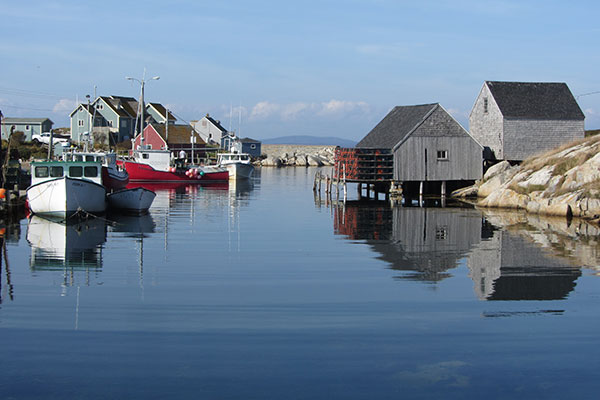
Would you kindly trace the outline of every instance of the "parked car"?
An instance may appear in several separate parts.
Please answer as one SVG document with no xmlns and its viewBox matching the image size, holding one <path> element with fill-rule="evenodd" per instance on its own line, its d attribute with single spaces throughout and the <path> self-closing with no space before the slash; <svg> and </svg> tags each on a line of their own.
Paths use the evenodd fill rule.
<svg viewBox="0 0 600 400">
<path fill-rule="evenodd" d="M 38 134 L 37 133 L 32 135 L 32 142 L 35 142 L 48 145 L 50 141 L 51 132 L 42 132 L 42 133 Z M 56 135 L 52 135 L 52 138 L 53 144 L 60 143 L 65 147 L 70 145 L 70 140 L 61 136 Z"/>
</svg>

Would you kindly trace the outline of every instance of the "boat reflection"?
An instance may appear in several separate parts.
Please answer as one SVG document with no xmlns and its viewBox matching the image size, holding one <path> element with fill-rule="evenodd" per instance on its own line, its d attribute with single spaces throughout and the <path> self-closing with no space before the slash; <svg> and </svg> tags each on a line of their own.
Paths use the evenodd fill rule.
<svg viewBox="0 0 600 400">
<path fill-rule="evenodd" d="M 124 234 L 125 237 L 138 238 L 147 236 L 147 234 L 155 232 L 156 224 L 153 217 L 150 214 L 134 215 L 122 213 L 110 213 L 105 217 L 112 222 L 109 226 L 109 231 Z"/>
<path fill-rule="evenodd" d="M 452 276 L 451 270 L 464 264 L 468 267 L 476 296 L 483 300 L 547 300 L 564 299 L 574 288 L 581 271 L 579 267 L 571 264 L 572 257 L 561 258 L 549 245 L 553 239 L 557 247 L 564 247 L 564 242 L 572 239 L 557 239 L 557 230 L 552 228 L 552 239 L 542 239 L 543 230 L 525 227 L 521 220 L 518 229 L 506 229 L 506 222 L 483 215 L 479 210 L 460 207 L 413 207 L 391 206 L 386 202 L 363 202 L 357 201 L 334 204 L 334 232 L 349 239 L 364 242 L 379 254 L 378 258 L 389 263 L 391 269 L 402 272 L 396 278 L 435 283 Z M 594 254 L 600 254 L 596 244 Z"/>
<path fill-rule="evenodd" d="M 106 241 L 106 220 L 102 218 L 94 218 L 83 221 L 75 221 L 71 223 L 62 223 L 34 215 L 29 221 L 27 231 L 27 240 L 31 247 L 30 266 L 32 270 L 63 270 L 67 268 L 74 270 L 100 269 L 102 265 L 102 246 Z"/>
</svg>

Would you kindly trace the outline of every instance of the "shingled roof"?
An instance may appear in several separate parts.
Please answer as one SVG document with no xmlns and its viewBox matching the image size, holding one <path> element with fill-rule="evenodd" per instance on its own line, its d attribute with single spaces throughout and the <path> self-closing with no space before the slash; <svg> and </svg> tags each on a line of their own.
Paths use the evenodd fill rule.
<svg viewBox="0 0 600 400">
<path fill-rule="evenodd" d="M 167 141 L 167 143 L 171 145 L 178 144 L 190 144 L 190 139 L 193 129 L 190 125 L 183 125 L 169 124 L 168 131 L 168 140 L 166 140 L 166 134 L 165 124 L 157 124 L 153 123 L 152 126 L 161 137 Z M 196 145 L 201 145 L 205 144 L 197 134 L 197 140 Z"/>
<path fill-rule="evenodd" d="M 485 81 L 503 116 L 510 118 L 565 120 L 584 120 L 584 115 L 568 87 L 565 83 L 555 83 L 511 82 Z"/>
<path fill-rule="evenodd" d="M 158 103 L 147 103 L 147 107 L 153 107 L 162 117 L 166 117 L 167 109 L 162 104 Z M 172 121 L 175 121 L 176 119 L 173 114 L 169 111 L 168 119 Z"/>
<path fill-rule="evenodd" d="M 399 106 L 395 107 L 354 147 L 358 148 L 380 148 L 391 149 L 405 138 L 416 128 L 438 107 L 439 103 L 428 104 L 408 106 Z"/>
</svg>

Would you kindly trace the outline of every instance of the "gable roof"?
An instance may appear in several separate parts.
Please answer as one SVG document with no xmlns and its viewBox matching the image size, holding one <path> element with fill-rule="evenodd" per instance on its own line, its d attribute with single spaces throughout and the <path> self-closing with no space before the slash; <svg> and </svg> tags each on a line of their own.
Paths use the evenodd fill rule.
<svg viewBox="0 0 600 400">
<path fill-rule="evenodd" d="M 134 100 L 136 99 L 117 96 L 99 96 L 97 100 L 93 103 L 95 104 L 98 99 L 102 100 L 115 113 L 120 117 L 128 117 L 135 118 L 137 114 L 137 101 Z M 131 104 L 132 102 L 136 105 Z"/>
<path fill-rule="evenodd" d="M 260 141 L 247 137 L 246 137 L 239 140 L 243 143 L 261 143 Z"/>
<path fill-rule="evenodd" d="M 566 120 L 584 120 L 584 115 L 568 87 L 565 83 L 539 82 L 511 82 L 487 81 L 485 82 L 504 117 L 512 118 Z"/>
<path fill-rule="evenodd" d="M 169 144 L 190 144 L 190 139 L 193 129 L 190 125 L 169 124 L 168 131 L 168 141 L 166 137 L 166 133 L 165 124 L 157 124 L 153 123 L 152 126 L 159 135 Z M 200 144 L 201 145 L 206 143 L 197 135 L 197 140 L 196 145 Z"/>
<path fill-rule="evenodd" d="M 407 106 L 397 106 L 392 109 L 362 140 L 357 143 L 356 148 L 380 148 L 391 149 L 396 145 L 402 141 L 415 129 L 438 107 L 438 103 Z"/>
<path fill-rule="evenodd" d="M 220 121 L 218 121 L 209 116 L 209 114 L 208 114 L 204 117 L 208 120 L 218 129 L 222 132 L 227 132 L 227 130 L 221 126 Z"/>
<path fill-rule="evenodd" d="M 159 103 L 147 103 L 145 107 L 149 108 L 151 107 L 155 109 L 158 114 L 165 118 L 167 111 L 166 107 Z M 175 121 L 176 119 L 173 114 L 169 111 L 168 119 L 171 121 Z"/>
</svg>

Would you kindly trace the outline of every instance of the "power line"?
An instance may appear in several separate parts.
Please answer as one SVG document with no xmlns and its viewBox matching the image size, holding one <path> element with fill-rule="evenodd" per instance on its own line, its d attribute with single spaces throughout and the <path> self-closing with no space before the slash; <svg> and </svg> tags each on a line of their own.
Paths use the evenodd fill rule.
<svg viewBox="0 0 600 400">
<path fill-rule="evenodd" d="M 600 92 L 600 91 L 593 91 L 595 92 L 591 92 L 582 94 L 576 96 L 576 99 L 580 98 L 579 97 L 591 95 L 595 94 L 599 94 Z"/>
<path fill-rule="evenodd" d="M 23 107 L 10 105 L 4 104 L 0 104 L 0 108 L 10 108 L 26 110 L 39 111 L 45 111 L 54 112 L 54 110 L 50 109 L 41 109 L 37 108 Z"/>
<path fill-rule="evenodd" d="M 27 90 L 3 87 L 0 87 L 0 93 L 9 94 L 9 95 L 18 96 L 32 97 L 39 98 L 55 98 L 59 99 L 67 97 L 72 97 L 70 96 L 66 96 L 55 94 L 46 93 Z"/>
</svg>

